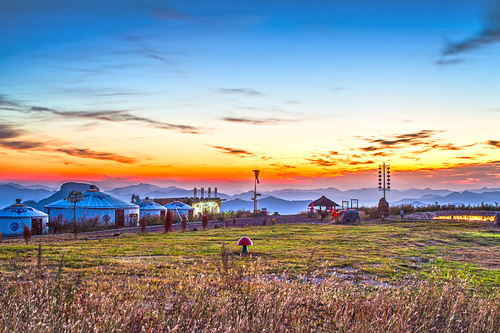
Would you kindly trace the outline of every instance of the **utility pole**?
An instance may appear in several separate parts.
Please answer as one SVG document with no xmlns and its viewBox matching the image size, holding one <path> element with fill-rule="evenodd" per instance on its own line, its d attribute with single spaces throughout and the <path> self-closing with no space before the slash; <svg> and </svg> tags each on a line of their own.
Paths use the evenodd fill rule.
<svg viewBox="0 0 500 333">
<path fill-rule="evenodd" d="M 378 185 L 379 191 L 383 191 L 383 197 L 385 200 L 386 196 L 386 191 L 390 191 L 390 165 L 383 162 L 383 164 L 379 166 L 378 173 L 379 187 Z"/>
<path fill-rule="evenodd" d="M 254 192 L 254 196 L 252 199 L 254 202 L 254 212 L 258 212 L 259 211 L 258 204 L 258 196 L 261 196 L 261 194 L 257 193 L 257 184 L 260 183 L 258 178 L 260 171 L 261 170 L 253 170 L 253 171 L 255 175 L 255 181 Z"/>
</svg>

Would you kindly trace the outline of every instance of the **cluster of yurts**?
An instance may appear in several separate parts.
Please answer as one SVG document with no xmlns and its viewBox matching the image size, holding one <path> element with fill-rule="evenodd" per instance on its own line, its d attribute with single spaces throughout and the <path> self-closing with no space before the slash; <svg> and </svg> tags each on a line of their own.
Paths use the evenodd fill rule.
<svg viewBox="0 0 500 333">
<path fill-rule="evenodd" d="M 158 204 L 146 197 L 143 201 L 137 196 L 132 197 L 132 203 L 113 197 L 108 194 L 101 192 L 98 187 L 91 185 L 89 189 L 83 193 L 84 200 L 78 203 L 76 210 L 76 216 L 77 220 L 84 218 L 94 218 L 99 217 L 99 224 L 104 225 L 112 225 L 120 227 L 134 223 L 138 223 L 140 218 L 158 216 L 162 218 L 166 215 L 167 210 L 171 210 L 179 219 L 184 213 L 187 217 L 194 208 L 181 202 L 172 202 L 164 206 Z M 47 223 L 57 218 L 63 220 L 72 221 L 74 217 L 71 203 L 63 199 L 44 206 L 44 212 L 28 206 L 21 203 L 21 199 L 16 199 L 16 203 L 0 210 L 0 237 L 21 236 L 25 225 L 31 229 L 33 235 L 48 233 L 49 228 Z"/>
</svg>

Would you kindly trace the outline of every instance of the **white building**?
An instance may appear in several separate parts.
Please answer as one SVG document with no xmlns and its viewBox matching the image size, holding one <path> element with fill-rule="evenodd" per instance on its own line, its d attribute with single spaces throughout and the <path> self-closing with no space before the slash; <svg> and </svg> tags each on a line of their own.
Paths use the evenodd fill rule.
<svg viewBox="0 0 500 333">
<path fill-rule="evenodd" d="M 32 231 L 32 235 L 39 235 L 43 233 L 47 233 L 46 225 L 48 221 L 49 217 L 47 214 L 36 209 L 25 205 L 21 203 L 21 199 L 16 199 L 16 204 L 3 208 L 0 212 L 0 229 L 1 237 L 18 236 L 22 236 L 24 227 L 26 224 Z"/>
<path fill-rule="evenodd" d="M 77 220 L 99 217 L 99 224 L 102 225 L 121 227 L 128 226 L 137 226 L 139 215 L 139 206 L 111 196 L 100 191 L 98 187 L 94 185 L 90 185 L 90 189 L 83 193 L 84 200 L 78 203 L 76 207 L 76 216 Z M 45 206 L 44 208 L 49 215 L 51 221 L 58 218 L 69 221 L 73 221 L 73 211 L 71 203 L 63 199 Z"/>
</svg>

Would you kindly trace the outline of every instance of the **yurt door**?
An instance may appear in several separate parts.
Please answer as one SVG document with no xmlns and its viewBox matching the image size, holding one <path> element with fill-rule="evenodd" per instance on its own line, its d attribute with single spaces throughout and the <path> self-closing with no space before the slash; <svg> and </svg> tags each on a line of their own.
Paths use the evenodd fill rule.
<svg viewBox="0 0 500 333">
<path fill-rule="evenodd" d="M 124 226 L 124 221 L 125 223 L 124 214 L 124 210 L 116 210 L 115 213 L 115 226 L 119 228 L 125 227 Z"/>
<path fill-rule="evenodd" d="M 166 211 L 162 210 L 161 212 L 160 210 L 160 218 L 163 219 L 164 219 L 166 215 Z"/>
<path fill-rule="evenodd" d="M 31 224 L 32 234 L 35 235 L 41 235 L 42 233 L 42 219 L 33 219 L 31 220 Z"/>
</svg>

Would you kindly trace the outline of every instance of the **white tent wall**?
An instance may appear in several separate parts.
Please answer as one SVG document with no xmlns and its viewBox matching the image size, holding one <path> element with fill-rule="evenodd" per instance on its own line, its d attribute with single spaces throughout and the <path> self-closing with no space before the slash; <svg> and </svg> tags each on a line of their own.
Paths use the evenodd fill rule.
<svg viewBox="0 0 500 333">
<path fill-rule="evenodd" d="M 166 213 L 166 208 L 165 210 L 155 209 L 140 209 L 140 219 L 142 219 L 144 217 L 152 217 L 156 216 L 161 217 L 162 213 L 162 211 L 165 211 Z"/>
<path fill-rule="evenodd" d="M 115 224 L 115 218 L 117 210 L 121 210 L 124 212 L 125 224 L 127 226 L 138 226 L 139 211 L 139 207 L 131 208 L 118 209 L 80 208 L 76 207 L 76 217 L 77 221 L 83 218 L 87 219 L 94 218 L 98 215 L 100 217 L 98 225 L 103 226 L 111 226 Z M 50 221 L 54 221 L 56 219 L 60 217 L 64 220 L 72 222 L 74 217 L 73 210 L 66 208 L 49 208 Z M 109 215 L 109 219 L 107 224 L 104 217 Z"/>
<path fill-rule="evenodd" d="M 22 236 L 24 227 L 24 225 L 28 225 L 29 228 L 32 229 L 32 219 L 34 218 L 28 217 L 0 217 L 0 229 L 1 237 L 11 237 Z M 42 219 L 42 230 L 45 235 L 48 231 L 46 225 L 48 221 L 48 216 L 42 216 L 38 219 Z"/>
</svg>

